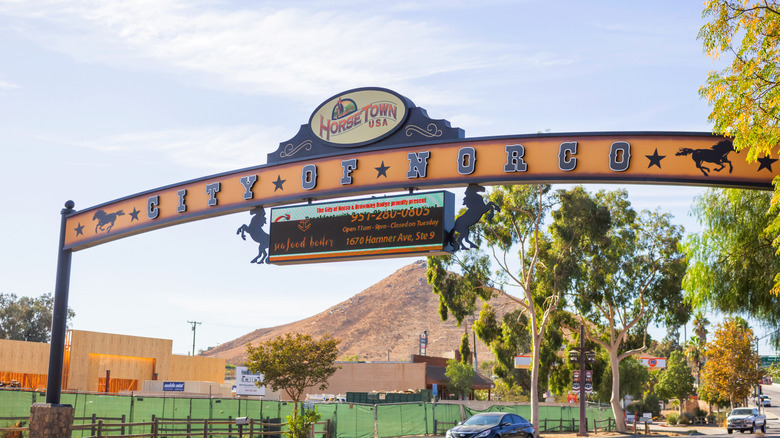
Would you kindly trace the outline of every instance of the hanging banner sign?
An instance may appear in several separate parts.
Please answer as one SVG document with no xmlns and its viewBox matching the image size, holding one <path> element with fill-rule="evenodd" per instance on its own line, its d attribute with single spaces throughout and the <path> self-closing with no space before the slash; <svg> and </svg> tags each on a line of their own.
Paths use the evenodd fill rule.
<svg viewBox="0 0 780 438">
<path fill-rule="evenodd" d="M 746 161 L 746 153 L 735 151 L 730 139 L 706 133 L 674 132 L 613 132 L 553 133 L 488 137 L 466 139 L 463 129 L 450 127 L 449 121 L 429 118 L 426 111 L 399 94 L 382 88 L 360 88 L 335 95 L 319 106 L 295 136 L 281 143 L 268 157 L 266 164 L 204 177 L 143 192 L 71 213 L 66 219 L 64 249 L 79 250 L 121 238 L 177 224 L 265 207 L 352 196 L 422 189 L 504 184 L 565 183 L 664 184 L 732 187 L 772 190 L 772 179 L 780 173 L 779 159 L 764 155 L 751 164 Z"/>
<path fill-rule="evenodd" d="M 271 210 L 269 264 L 303 263 L 329 260 L 339 258 L 365 258 L 443 254 L 447 236 L 445 231 L 452 227 L 454 212 L 454 197 L 452 193 L 440 191 L 397 196 L 379 197 L 337 202 L 275 208 Z"/>
</svg>

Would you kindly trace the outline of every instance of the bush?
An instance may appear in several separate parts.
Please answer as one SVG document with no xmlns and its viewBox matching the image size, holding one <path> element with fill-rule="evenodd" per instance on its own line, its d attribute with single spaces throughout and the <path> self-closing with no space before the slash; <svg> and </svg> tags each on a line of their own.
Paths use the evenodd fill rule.
<svg viewBox="0 0 780 438">
<path fill-rule="evenodd" d="M 321 416 L 314 410 L 305 410 L 302 414 L 290 416 L 287 417 L 289 431 L 284 432 L 290 438 L 304 438 L 309 437 L 311 425 L 320 420 Z"/>
<path fill-rule="evenodd" d="M 677 413 L 669 413 L 667 416 L 667 423 L 670 425 L 676 425 L 678 422 L 679 418 L 679 414 Z"/>
<path fill-rule="evenodd" d="M 646 410 L 643 412 L 651 412 L 653 417 L 657 417 L 660 416 L 661 410 L 659 399 L 656 395 L 652 393 L 648 393 L 644 398 L 643 403 Z"/>
<path fill-rule="evenodd" d="M 684 412 L 682 417 L 678 420 L 680 424 L 685 424 L 685 425 L 693 423 L 693 422 L 696 417 L 695 415 L 689 412 Z"/>
</svg>

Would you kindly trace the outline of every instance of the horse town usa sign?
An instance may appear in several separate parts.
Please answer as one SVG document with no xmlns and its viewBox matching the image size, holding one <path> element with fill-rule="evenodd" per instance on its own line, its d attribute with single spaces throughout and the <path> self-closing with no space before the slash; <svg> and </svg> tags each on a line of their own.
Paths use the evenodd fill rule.
<svg viewBox="0 0 780 438">
<path fill-rule="evenodd" d="M 537 134 L 465 139 L 461 129 L 451 127 L 447 121 L 430 119 L 423 109 L 389 89 L 367 88 L 340 93 L 322 104 L 293 138 L 280 144 L 276 151 L 268 155 L 268 164 L 205 177 L 151 190 L 68 214 L 63 249 L 77 250 L 147 231 L 214 216 L 247 211 L 258 206 L 273 206 L 354 195 L 405 190 L 486 184 L 566 183 L 611 182 L 721 186 L 767 189 L 780 168 L 775 159 L 763 157 L 754 163 L 748 163 L 734 150 L 728 139 L 706 133 L 654 132 L 624 132 Z"/>
</svg>

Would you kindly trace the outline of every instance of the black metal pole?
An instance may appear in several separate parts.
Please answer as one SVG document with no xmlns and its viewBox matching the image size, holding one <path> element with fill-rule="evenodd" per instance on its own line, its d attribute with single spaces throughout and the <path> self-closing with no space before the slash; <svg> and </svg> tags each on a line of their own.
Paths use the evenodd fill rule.
<svg viewBox="0 0 780 438">
<path fill-rule="evenodd" d="M 61 210 L 61 225 L 59 242 L 56 280 L 51 332 L 51 338 L 46 397 L 46 403 L 53 404 L 60 404 L 60 400 L 62 380 L 64 350 L 65 344 L 71 260 L 72 251 L 64 249 L 66 229 L 66 219 L 69 214 L 73 213 L 75 204 L 71 199 L 65 203 L 65 208 Z"/>
<path fill-rule="evenodd" d="M 580 413 L 579 430 L 578 436 L 587 436 L 586 411 L 586 403 L 585 398 L 586 394 L 585 387 L 587 380 L 585 376 L 585 363 L 586 359 L 585 338 L 585 330 L 584 325 L 581 321 L 580 330 L 580 353 L 579 357 L 580 377 L 580 398 L 579 409 Z"/>
</svg>

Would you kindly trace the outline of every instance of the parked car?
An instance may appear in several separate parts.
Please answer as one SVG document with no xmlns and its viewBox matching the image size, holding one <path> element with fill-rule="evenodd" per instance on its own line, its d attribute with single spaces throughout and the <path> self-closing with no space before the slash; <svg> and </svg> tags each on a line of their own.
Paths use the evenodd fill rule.
<svg viewBox="0 0 780 438">
<path fill-rule="evenodd" d="M 755 432 L 759 427 L 764 434 L 766 430 L 766 420 L 765 416 L 760 414 L 757 408 L 736 408 L 727 416 L 727 431 L 730 435 L 734 430 L 738 430 L 742 432 L 747 431 L 751 433 Z"/>
<path fill-rule="evenodd" d="M 759 404 L 760 406 L 771 407 L 771 398 L 767 395 L 760 395 L 759 402 Z"/>
<path fill-rule="evenodd" d="M 535 435 L 533 426 L 529 421 L 518 415 L 510 413 L 492 412 L 476 414 L 465 421 L 460 423 L 446 432 L 446 438 L 531 438 Z"/>
</svg>

